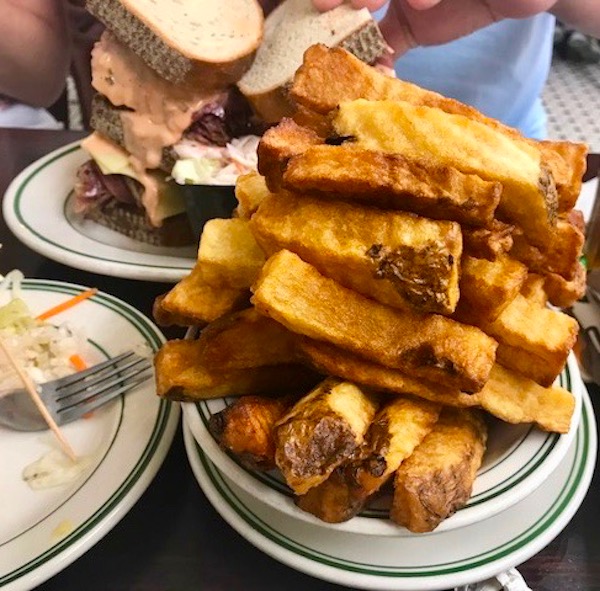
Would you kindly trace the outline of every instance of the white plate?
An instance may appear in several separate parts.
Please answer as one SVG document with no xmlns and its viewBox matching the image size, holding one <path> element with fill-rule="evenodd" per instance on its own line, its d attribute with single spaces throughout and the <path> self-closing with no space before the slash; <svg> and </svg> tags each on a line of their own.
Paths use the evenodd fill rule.
<svg viewBox="0 0 600 591">
<path fill-rule="evenodd" d="M 150 246 L 128 238 L 91 221 L 81 221 L 68 214 L 67 200 L 71 197 L 77 168 L 90 157 L 79 147 L 79 142 L 75 142 L 54 151 L 28 166 L 11 182 L 4 197 L 3 214 L 9 228 L 24 243 L 35 251 L 51 259 L 75 268 L 112 276 L 152 281 L 176 282 L 189 273 L 195 261 L 197 247 L 175 248 Z"/>
<path fill-rule="evenodd" d="M 474 485 L 473 493 L 467 505 L 438 526 L 437 531 L 443 531 L 466 526 L 491 516 L 518 502 L 538 487 L 551 473 L 565 455 L 574 436 L 580 419 L 582 394 L 585 390 L 575 358 L 571 354 L 566 368 L 559 377 L 558 383 L 573 392 L 577 401 L 569 434 L 561 435 L 543 432 L 528 425 L 509 425 L 498 420 L 491 425 L 486 454 Z M 182 405 L 184 416 L 194 436 L 211 461 L 229 478 L 233 480 L 248 493 L 260 498 L 274 508 L 296 518 L 325 528 L 368 535 L 396 536 L 403 530 L 389 520 L 389 499 L 382 499 L 377 506 L 370 507 L 358 516 L 342 524 L 328 524 L 297 508 L 293 501 L 293 494 L 277 471 L 266 473 L 245 468 L 221 449 L 208 430 L 209 418 L 224 408 L 234 399 L 215 399 Z"/>
<path fill-rule="evenodd" d="M 450 588 L 486 579 L 523 562 L 538 552 L 559 534 L 577 511 L 589 487 L 595 464 L 597 448 L 596 424 L 589 398 L 585 391 L 582 419 L 566 456 L 546 481 L 535 491 L 517 504 L 493 517 L 462 529 L 429 534 L 405 534 L 398 538 L 370 537 L 319 528 L 273 511 L 268 505 L 249 495 L 220 472 L 200 450 L 184 420 L 186 448 L 191 465 L 202 490 L 219 513 L 245 539 L 270 556 L 291 567 L 316 577 L 353 588 L 417 591 Z"/>
<path fill-rule="evenodd" d="M 0 463 L 0 588 L 7 591 L 31 589 L 69 565 L 97 542 L 120 521 L 147 488 L 161 464 L 173 439 L 179 416 L 179 406 L 159 399 L 155 393 L 154 382 L 150 380 L 124 396 L 95 411 L 90 418 L 72 422 L 61 429 L 78 455 L 89 456 L 91 463 L 76 481 L 55 488 L 32 490 L 21 478 L 22 469 L 58 445 L 48 431 L 31 433 L 15 432 L 0 426 L 0 445 L 2 459 Z M 134 308 L 109 294 L 98 294 L 55 317 L 53 322 L 84 328 L 89 341 L 85 359 L 92 364 L 129 348 L 148 348 L 156 352 L 164 339 L 158 328 Z M 84 288 L 76 285 L 51 281 L 27 280 L 24 285 L 23 298 L 34 313 L 39 313 L 81 292 Z M 0 303 L 6 303 L 8 297 L 5 293 Z"/>
</svg>

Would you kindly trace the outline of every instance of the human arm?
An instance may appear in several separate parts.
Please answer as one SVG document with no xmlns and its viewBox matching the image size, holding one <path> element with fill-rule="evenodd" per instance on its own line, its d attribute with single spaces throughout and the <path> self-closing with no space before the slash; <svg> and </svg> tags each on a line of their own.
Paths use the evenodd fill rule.
<svg viewBox="0 0 600 591">
<path fill-rule="evenodd" d="M 0 20 L 0 93 L 35 107 L 48 107 L 58 98 L 64 87 L 69 67 L 70 57 L 70 41 L 65 12 L 62 0 L 0 0 L 0 5 L 2 16 Z"/>
<path fill-rule="evenodd" d="M 553 13 L 563 21 L 591 35 L 600 37 L 600 2 L 596 0 L 391 0 L 386 15 L 381 21 L 381 29 L 384 36 L 394 51 L 394 57 L 398 57 L 414 46 L 442 44 L 471 33 L 492 23 L 507 18 L 523 18 L 547 11 Z M 388 0 L 351 0 L 351 4 L 358 8 L 364 7 L 375 10 L 385 5 Z M 328 10 L 340 4 L 344 0 L 313 0 L 314 5 L 321 10 Z"/>
</svg>

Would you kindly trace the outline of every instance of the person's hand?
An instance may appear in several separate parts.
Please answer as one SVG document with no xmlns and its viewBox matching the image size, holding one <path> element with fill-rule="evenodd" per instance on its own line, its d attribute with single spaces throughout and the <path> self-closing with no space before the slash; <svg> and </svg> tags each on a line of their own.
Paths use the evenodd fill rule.
<svg viewBox="0 0 600 591">
<path fill-rule="evenodd" d="M 383 35 L 393 51 L 393 60 L 415 46 L 442 44 L 468 34 L 504 18 L 524 18 L 548 10 L 554 6 L 557 0 L 390 0 L 388 9 L 380 24 Z M 365 7 L 371 10 L 375 10 L 385 5 L 388 0 L 350 0 L 355 9 Z M 325 11 L 342 4 L 343 0 L 313 0 L 313 4 L 318 10 Z"/>
</svg>

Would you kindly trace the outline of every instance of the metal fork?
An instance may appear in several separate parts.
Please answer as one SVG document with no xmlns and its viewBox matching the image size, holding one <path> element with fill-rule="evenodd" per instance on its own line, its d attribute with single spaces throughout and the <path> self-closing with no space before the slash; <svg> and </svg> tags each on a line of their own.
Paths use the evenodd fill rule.
<svg viewBox="0 0 600 591">
<path fill-rule="evenodd" d="M 79 418 L 142 383 L 152 376 L 152 361 L 129 351 L 77 373 L 55 380 L 43 383 L 36 386 L 41 398 L 57 425 L 63 425 Z M 19 431 L 35 431 L 47 429 L 47 425 L 25 388 L 12 391 L 0 397 L 0 424 Z"/>
</svg>

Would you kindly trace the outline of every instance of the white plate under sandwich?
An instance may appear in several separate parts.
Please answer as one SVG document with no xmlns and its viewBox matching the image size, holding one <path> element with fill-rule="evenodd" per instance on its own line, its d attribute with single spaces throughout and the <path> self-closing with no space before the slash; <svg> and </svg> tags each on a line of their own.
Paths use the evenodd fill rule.
<svg viewBox="0 0 600 591">
<path fill-rule="evenodd" d="M 85 459 L 85 467 L 76 479 L 52 488 L 32 489 L 22 478 L 23 469 L 59 447 L 50 432 L 16 432 L 0 426 L 0 587 L 5 591 L 32 589 L 70 564 L 96 543 L 121 520 L 144 492 L 158 470 L 171 444 L 179 418 L 179 406 L 156 397 L 154 381 L 150 379 L 123 396 L 94 411 L 91 416 L 65 425 L 61 429 L 77 455 Z M 100 292 L 48 321 L 56 324 L 66 322 L 71 327 L 84 330 L 88 341 L 84 354 L 86 362 L 92 364 L 130 349 L 153 354 L 165 340 L 158 328 L 138 311 L 116 297 Z M 22 295 L 33 314 L 38 314 L 82 292 L 86 288 L 76 285 L 46 280 L 25 280 Z M 0 294 L 0 305 L 7 303 L 9 295 Z"/>
<path fill-rule="evenodd" d="M 50 153 L 25 168 L 9 185 L 3 200 L 3 214 L 9 228 L 25 244 L 33 250 L 53 260 L 72 267 L 105 275 L 134 279 L 175 283 L 188 274 L 195 262 L 197 247 L 162 247 L 145 244 L 127 237 L 92 221 L 80 219 L 69 212 L 77 170 L 89 157 L 80 147 L 79 142 L 74 142 Z"/>
</svg>

